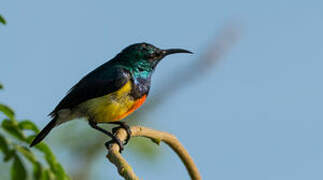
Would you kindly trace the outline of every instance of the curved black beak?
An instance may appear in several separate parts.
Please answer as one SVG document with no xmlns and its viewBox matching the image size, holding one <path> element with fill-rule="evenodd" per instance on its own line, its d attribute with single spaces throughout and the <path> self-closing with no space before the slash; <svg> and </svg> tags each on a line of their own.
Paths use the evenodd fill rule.
<svg viewBox="0 0 323 180">
<path fill-rule="evenodd" d="M 171 54 L 180 53 L 185 53 L 194 54 L 192 52 L 184 49 L 180 49 L 176 48 L 177 49 L 170 49 L 162 50 L 162 51 L 165 57 L 166 56 Z"/>
</svg>

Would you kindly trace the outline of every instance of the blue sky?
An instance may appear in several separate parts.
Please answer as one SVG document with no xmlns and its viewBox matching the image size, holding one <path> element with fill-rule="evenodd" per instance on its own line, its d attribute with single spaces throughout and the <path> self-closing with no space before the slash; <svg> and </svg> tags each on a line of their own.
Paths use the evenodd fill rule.
<svg viewBox="0 0 323 180">
<path fill-rule="evenodd" d="M 168 57 L 159 66 L 153 78 L 152 94 L 164 85 L 176 69 L 188 63 L 198 59 L 218 31 L 229 22 L 234 21 L 241 25 L 242 31 L 240 39 L 223 59 L 217 65 L 212 72 L 200 77 L 200 81 L 180 90 L 151 114 L 153 122 L 152 127 L 175 134 L 181 141 L 192 155 L 205 179 L 287 180 L 323 179 L 323 149 L 322 95 L 323 37 L 323 20 L 322 1 L 254 1 L 250 0 L 240 1 L 206 1 L 133 1 L 129 2 L 117 1 L 42 1 L 38 0 L 26 1 L 5 0 L 1 3 L 0 12 L 8 21 L 7 26 L 0 26 L 0 59 L 1 65 L 0 80 L 5 86 L 5 91 L 0 94 L 1 101 L 10 104 L 17 112 L 18 117 L 33 119 L 40 126 L 44 126 L 49 120 L 47 115 L 64 95 L 69 88 L 88 72 L 112 57 L 126 46 L 132 43 L 146 41 L 162 48 L 179 47 L 195 51 L 194 56 L 180 55 Z M 186 172 L 176 156 L 166 149 L 163 158 L 156 162 L 150 163 L 126 154 L 138 174 L 145 179 L 187 179 Z M 103 159 L 97 163 L 99 178 L 104 179 L 109 168 L 109 177 L 117 177 L 116 170 Z M 60 159 L 64 159 L 60 152 L 55 151 Z M 198 76 L 202 72 L 190 72 Z"/>
</svg>

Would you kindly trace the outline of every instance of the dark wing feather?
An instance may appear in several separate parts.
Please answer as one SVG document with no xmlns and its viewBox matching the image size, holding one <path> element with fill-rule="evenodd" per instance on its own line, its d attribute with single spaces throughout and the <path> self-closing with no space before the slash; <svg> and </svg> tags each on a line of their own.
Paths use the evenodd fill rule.
<svg viewBox="0 0 323 180">
<path fill-rule="evenodd" d="M 54 111 L 49 114 L 54 117 L 59 110 L 69 108 L 73 108 L 78 105 L 90 99 L 100 97 L 116 91 L 122 87 L 129 79 L 129 73 L 120 67 L 106 67 L 103 65 L 90 73 L 78 82 L 68 93 L 60 102 L 54 110 Z"/>
</svg>

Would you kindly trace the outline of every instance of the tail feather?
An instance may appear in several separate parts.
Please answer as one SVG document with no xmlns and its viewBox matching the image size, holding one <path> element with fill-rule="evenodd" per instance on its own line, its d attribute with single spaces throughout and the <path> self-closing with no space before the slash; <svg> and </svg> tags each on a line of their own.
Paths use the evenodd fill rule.
<svg viewBox="0 0 323 180">
<path fill-rule="evenodd" d="M 30 147 L 32 147 L 37 144 L 41 142 L 48 134 L 56 125 L 57 123 L 57 119 L 56 117 L 48 123 L 41 131 L 32 142 L 30 145 Z"/>
</svg>

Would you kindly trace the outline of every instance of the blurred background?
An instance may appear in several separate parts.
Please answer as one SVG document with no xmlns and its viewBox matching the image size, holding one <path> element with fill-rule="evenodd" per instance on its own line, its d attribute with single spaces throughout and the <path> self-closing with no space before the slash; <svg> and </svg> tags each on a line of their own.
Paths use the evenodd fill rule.
<svg viewBox="0 0 323 180">
<path fill-rule="evenodd" d="M 190 153 L 198 166 L 204 179 L 241 179 L 256 180 L 263 179 L 282 180 L 323 179 L 323 145 L 322 96 L 323 36 L 323 5 L 322 1 L 273 0 L 269 1 L 214 1 L 210 0 L 192 1 L 129 1 L 48 1 L 35 0 L 27 1 L 5 0 L 1 2 L 0 12 L 7 20 L 7 25 L 0 27 L 0 81 L 6 88 L 0 95 L 1 101 L 11 105 L 20 119 L 28 118 L 32 120 L 40 127 L 45 126 L 49 120 L 47 116 L 65 94 L 81 77 L 113 57 L 127 45 L 138 42 L 149 42 L 161 48 L 183 48 L 193 51 L 195 55 L 178 55 L 170 56 L 160 63 L 153 77 L 150 96 L 144 106 L 125 120 L 133 125 L 142 125 L 175 134 Z M 56 128 L 46 140 L 59 160 L 74 179 L 121 179 L 116 169 L 105 157 L 107 152 L 103 145 L 107 138 L 98 132 L 91 129 L 85 121 L 73 121 Z M 179 159 L 164 143 L 158 146 L 145 139 L 133 138 L 122 154 L 133 167 L 138 176 L 144 179 L 188 179 L 189 177 Z M 1 172 L 6 172 L 8 165 L 0 164 Z"/>
</svg>

